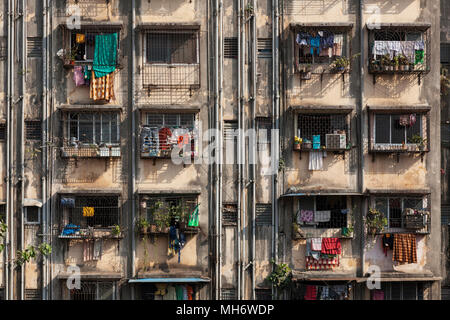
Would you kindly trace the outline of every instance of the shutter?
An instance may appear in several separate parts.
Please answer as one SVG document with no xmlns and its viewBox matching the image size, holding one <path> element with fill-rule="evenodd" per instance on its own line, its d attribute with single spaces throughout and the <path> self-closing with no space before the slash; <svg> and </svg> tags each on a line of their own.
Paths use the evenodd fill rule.
<svg viewBox="0 0 450 320">
<path fill-rule="evenodd" d="M 41 297 L 41 293 L 39 289 L 25 289 L 25 300 L 42 300 Z"/>
<path fill-rule="evenodd" d="M 27 40 L 27 57 L 32 58 L 41 58 L 43 53 L 43 50 L 42 37 L 28 37 Z"/>
<path fill-rule="evenodd" d="M 272 58 L 272 38 L 258 38 L 257 41 L 258 58 Z"/>
<path fill-rule="evenodd" d="M 222 288 L 221 291 L 221 300 L 236 300 L 236 289 L 234 288 Z"/>
<path fill-rule="evenodd" d="M 272 205 L 270 204 L 256 204 L 256 225 L 260 226 L 265 225 L 271 225 L 272 223 Z"/>
<path fill-rule="evenodd" d="M 450 64 L 450 43 L 441 43 L 441 63 L 444 64 Z"/>
</svg>

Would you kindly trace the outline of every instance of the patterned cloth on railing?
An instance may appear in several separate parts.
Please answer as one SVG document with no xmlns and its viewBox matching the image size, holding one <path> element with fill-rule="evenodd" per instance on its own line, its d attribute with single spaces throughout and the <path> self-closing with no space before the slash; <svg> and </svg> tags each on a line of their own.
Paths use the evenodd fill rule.
<svg viewBox="0 0 450 320">
<path fill-rule="evenodd" d="M 306 257 L 306 269 L 309 270 L 329 270 L 339 266 L 339 256 L 337 256 L 333 258 L 320 258 L 317 260 L 312 257 Z"/>
<path fill-rule="evenodd" d="M 417 257 L 416 236 L 413 234 L 394 234 L 393 255 L 393 260 L 403 264 L 404 263 L 417 263 Z"/>
<path fill-rule="evenodd" d="M 338 238 L 323 238 L 322 240 L 321 253 L 326 254 L 333 255 L 337 255 L 341 254 L 341 246 L 340 239 Z"/>
</svg>

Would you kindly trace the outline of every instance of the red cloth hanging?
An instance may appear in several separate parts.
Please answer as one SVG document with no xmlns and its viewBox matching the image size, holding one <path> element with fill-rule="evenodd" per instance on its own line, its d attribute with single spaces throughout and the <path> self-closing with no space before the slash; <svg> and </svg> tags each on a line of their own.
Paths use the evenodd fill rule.
<svg viewBox="0 0 450 320">
<path fill-rule="evenodd" d="M 312 285 L 307 285 L 306 288 L 306 292 L 304 298 L 306 300 L 316 300 L 317 298 L 317 287 Z"/>
<path fill-rule="evenodd" d="M 326 254 L 333 255 L 337 255 L 341 254 L 341 246 L 340 239 L 338 238 L 323 238 L 322 241 L 322 248 L 321 253 Z"/>
</svg>

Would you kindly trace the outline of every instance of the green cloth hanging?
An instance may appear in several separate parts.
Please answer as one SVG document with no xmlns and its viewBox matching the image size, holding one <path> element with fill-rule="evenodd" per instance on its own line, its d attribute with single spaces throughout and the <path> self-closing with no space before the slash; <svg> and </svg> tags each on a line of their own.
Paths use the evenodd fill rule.
<svg viewBox="0 0 450 320">
<path fill-rule="evenodd" d="M 95 38 L 95 49 L 93 65 L 93 69 L 95 73 L 95 77 L 100 78 L 105 76 L 115 71 L 116 67 L 117 59 L 117 49 L 118 37 L 117 33 L 98 35 Z"/>
<path fill-rule="evenodd" d="M 415 53 L 415 65 L 419 64 L 423 64 L 424 62 L 424 50 L 416 50 Z"/>
<path fill-rule="evenodd" d="M 176 287 L 176 294 L 177 300 L 184 300 L 184 298 L 183 287 L 179 285 L 177 286 Z"/>
<path fill-rule="evenodd" d="M 191 214 L 189 218 L 188 226 L 191 227 L 198 227 L 199 223 L 199 203 Z"/>
</svg>

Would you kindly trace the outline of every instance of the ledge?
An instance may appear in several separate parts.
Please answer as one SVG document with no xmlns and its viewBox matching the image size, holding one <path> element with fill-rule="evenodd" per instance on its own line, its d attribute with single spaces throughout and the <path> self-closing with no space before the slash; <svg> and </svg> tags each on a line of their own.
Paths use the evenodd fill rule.
<svg viewBox="0 0 450 320">
<path fill-rule="evenodd" d="M 81 28 L 81 30 L 88 28 L 94 27 L 111 29 L 115 29 L 119 30 L 123 28 L 124 24 L 123 21 L 89 21 L 83 20 L 80 22 Z M 58 27 L 68 29 L 67 27 L 67 23 L 60 23 Z"/>
<path fill-rule="evenodd" d="M 137 31 L 144 30 L 200 30 L 201 25 L 197 23 L 169 23 L 165 22 L 157 23 L 150 22 L 148 23 L 140 23 L 136 28 Z"/>
<path fill-rule="evenodd" d="M 121 195 L 122 193 L 122 189 L 82 189 L 76 188 L 78 189 L 64 189 L 57 192 L 60 195 L 85 195 L 90 196 L 99 194 L 102 195 Z"/>
<path fill-rule="evenodd" d="M 366 24 L 366 26 L 368 30 L 392 28 L 396 28 L 413 29 L 418 30 L 425 31 L 431 27 L 431 23 L 421 22 L 404 22 L 402 23 L 394 22 L 392 23 L 386 23 Z"/>
<path fill-rule="evenodd" d="M 103 104 L 62 104 L 56 108 L 62 111 L 122 111 L 123 107 L 119 105 Z"/>
<path fill-rule="evenodd" d="M 428 112 L 431 110 L 431 106 L 428 104 L 415 104 L 411 105 L 366 105 L 370 112 L 371 111 L 387 111 L 390 113 L 394 113 L 415 112 Z"/>
<path fill-rule="evenodd" d="M 432 272 L 413 273 L 393 272 L 381 272 L 380 276 L 377 280 L 384 282 L 392 282 L 415 281 L 438 281 L 442 280 L 442 277 L 438 277 L 434 276 Z M 371 275 L 367 273 L 365 276 L 360 278 L 359 282 L 363 282 L 367 280 Z"/>
<path fill-rule="evenodd" d="M 351 105 L 337 105 L 333 106 L 321 105 L 294 105 L 289 108 L 298 113 L 322 113 L 324 112 L 329 113 L 331 112 L 348 114 L 355 110 L 355 107 Z"/>
<path fill-rule="evenodd" d="M 302 28 L 334 28 L 339 28 L 352 29 L 355 23 L 351 22 L 310 22 L 308 23 L 291 23 L 290 26 L 291 29 Z"/>
<path fill-rule="evenodd" d="M 357 281 L 358 279 L 355 273 L 347 273 L 332 271 L 299 271 L 293 270 L 293 281 Z"/>
<path fill-rule="evenodd" d="M 167 105 L 163 106 L 159 105 L 154 105 L 138 104 L 137 108 L 142 111 L 150 111 L 159 112 L 161 111 L 170 113 L 183 112 L 187 112 L 198 113 L 200 110 L 200 106 L 177 105 Z"/>
<path fill-rule="evenodd" d="M 152 189 L 138 188 L 137 193 L 141 195 L 193 195 L 199 195 L 201 194 L 201 190 L 200 188 L 180 189 Z"/>
<path fill-rule="evenodd" d="M 80 274 L 81 280 L 94 280 L 98 279 L 107 280 L 119 280 L 123 278 L 124 277 L 123 275 L 119 273 L 97 272 L 81 272 Z M 63 280 L 73 277 L 73 273 L 67 273 L 63 272 L 58 274 L 57 278 Z"/>
<path fill-rule="evenodd" d="M 288 192 L 280 196 L 280 198 L 287 197 L 301 197 L 318 196 L 322 195 L 327 196 L 340 196 L 338 195 L 347 196 L 360 196 L 365 194 L 363 193 L 353 191 L 343 190 L 331 190 L 333 189 L 327 190 L 297 190 L 293 192 Z"/>
<path fill-rule="evenodd" d="M 400 195 L 426 195 L 431 194 L 431 189 L 427 188 L 428 189 L 396 189 L 398 190 L 392 189 L 366 189 L 366 193 L 370 195 L 393 195 L 391 194 Z"/>
</svg>

